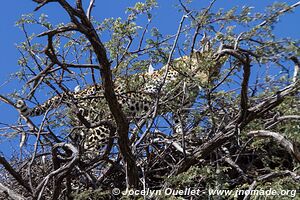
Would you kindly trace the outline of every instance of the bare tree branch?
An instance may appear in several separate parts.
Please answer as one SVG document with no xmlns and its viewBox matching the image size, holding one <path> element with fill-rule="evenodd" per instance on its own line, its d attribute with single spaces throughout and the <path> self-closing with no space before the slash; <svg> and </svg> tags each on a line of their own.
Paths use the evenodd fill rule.
<svg viewBox="0 0 300 200">
<path fill-rule="evenodd" d="M 129 175 L 129 187 L 137 187 L 139 181 L 134 157 L 131 152 L 129 145 L 128 135 L 127 135 L 129 127 L 128 122 L 118 102 L 115 94 L 114 89 L 112 78 L 112 73 L 110 67 L 111 65 L 106 53 L 106 50 L 92 24 L 86 15 L 82 11 L 80 12 L 71 7 L 67 1 L 63 0 L 56 0 L 68 13 L 70 17 L 72 22 L 76 25 L 77 30 L 84 34 L 90 42 L 94 50 L 96 56 L 100 65 L 100 73 L 104 90 L 104 95 L 109 107 L 111 112 L 115 119 L 117 124 L 117 132 L 119 136 L 119 141 L 120 150 L 126 162 Z M 48 49 L 53 51 L 48 51 L 47 55 L 51 57 L 55 63 L 60 64 L 60 63 L 54 56 L 53 48 L 51 48 L 51 40 L 53 33 L 48 34 Z M 82 3 L 78 2 L 77 6 Z M 80 18 L 81 22 L 76 19 Z"/>
<path fill-rule="evenodd" d="M 300 116 L 298 115 L 293 115 L 279 116 L 275 115 L 272 119 L 269 120 L 263 125 L 267 128 L 265 129 L 270 129 L 272 128 L 279 123 L 286 120 L 293 121 L 298 121 L 300 120 Z"/>
<path fill-rule="evenodd" d="M 41 199 L 46 186 L 52 177 L 58 174 L 65 173 L 70 170 L 71 170 L 78 160 L 79 153 L 76 147 L 75 148 L 72 144 L 60 143 L 56 143 L 53 148 L 53 152 L 55 152 L 59 147 L 68 148 L 72 153 L 71 159 L 73 159 L 70 162 L 65 164 L 49 174 L 40 182 L 36 189 L 34 197 L 35 195 L 37 198 L 37 200 Z"/>
<path fill-rule="evenodd" d="M 300 5 L 300 1 L 298 1 L 298 2 L 279 11 L 273 16 L 271 18 L 264 21 L 257 26 L 261 27 L 264 26 L 271 20 L 272 20 L 280 15 L 281 15 L 299 6 Z"/>
<path fill-rule="evenodd" d="M 94 6 L 94 4 L 95 0 L 90 0 L 90 2 L 87 10 L 87 14 L 88 20 L 91 20 L 91 13 Z"/>
<path fill-rule="evenodd" d="M 290 154 L 299 162 L 300 162 L 300 152 L 297 146 L 291 142 L 282 135 L 278 133 L 264 130 L 259 130 L 257 131 L 250 131 L 248 134 L 248 136 L 257 137 L 270 137 L 272 138 L 283 147 L 284 147 L 286 151 Z"/>
<path fill-rule="evenodd" d="M 258 118 L 262 116 L 266 112 L 282 103 L 285 97 L 294 93 L 299 87 L 298 82 L 296 82 L 279 91 L 274 95 L 259 104 L 248 109 L 247 114 L 244 119 L 245 119 L 241 124 L 237 124 L 237 118 L 228 124 L 223 130 L 219 132 L 211 139 L 207 142 L 198 147 L 194 150 L 192 154 L 185 159 L 179 162 L 178 166 L 171 172 L 171 175 L 179 174 L 187 170 L 194 164 L 211 153 L 213 151 L 223 145 L 226 141 L 230 141 L 239 129 L 239 132 L 249 123 L 253 120 Z"/>
<path fill-rule="evenodd" d="M 19 194 L 18 194 L 11 189 L 7 187 L 1 183 L 0 184 L 0 192 L 7 194 L 9 197 L 15 200 L 25 200 L 25 198 Z"/>
<path fill-rule="evenodd" d="M 295 64 L 294 69 L 293 80 L 292 78 L 293 82 L 297 82 L 295 81 L 299 80 L 300 72 L 299 73 L 300 67 L 300 63 L 297 57 L 293 56 L 292 55 L 291 59 L 294 63 Z M 300 2 L 299 3 L 300 5 Z"/>
<path fill-rule="evenodd" d="M 16 179 L 18 183 L 24 187 L 29 193 L 32 193 L 33 192 L 31 187 L 28 185 L 27 181 L 23 179 L 21 175 L 16 171 L 15 170 L 3 156 L 0 156 L 0 164 L 3 165 L 6 170 Z"/>
</svg>

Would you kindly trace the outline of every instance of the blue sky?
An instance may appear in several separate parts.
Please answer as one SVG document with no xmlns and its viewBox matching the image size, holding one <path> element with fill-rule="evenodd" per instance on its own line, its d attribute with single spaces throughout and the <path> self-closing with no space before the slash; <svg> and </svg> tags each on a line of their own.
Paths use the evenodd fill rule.
<svg viewBox="0 0 300 200">
<path fill-rule="evenodd" d="M 36 4 L 29 0 L 20 0 L 18 1 L 5 1 L 1 4 L 2 6 L 0 14 L 0 67 L 1 71 L 0 76 L 0 94 L 4 95 L 11 92 L 20 87 L 18 80 L 14 80 L 6 84 L 10 74 L 18 70 L 17 61 L 20 55 L 15 47 L 15 44 L 25 39 L 20 29 L 14 26 L 14 24 L 20 17 L 23 14 L 32 12 Z M 154 18 L 156 18 L 153 23 L 165 34 L 173 34 L 176 32 L 181 16 L 177 11 L 176 5 L 179 1 L 171 0 L 159 0 L 159 8 L 154 11 Z M 93 11 L 93 16 L 98 20 L 110 17 L 120 17 L 125 16 L 125 11 L 126 7 L 134 5 L 135 0 L 114 0 L 104 1 L 96 0 L 96 6 Z M 299 7 L 293 14 L 289 14 L 282 17 L 280 23 L 275 27 L 275 32 L 278 36 L 285 37 L 290 37 L 299 39 L 299 29 L 300 9 Z M 230 1 L 219 0 L 216 4 L 216 8 L 224 7 L 225 9 L 235 6 L 250 5 L 254 7 L 256 11 L 262 11 L 265 6 L 273 3 L 273 0 L 256 1 L 252 0 L 228 0 Z M 55 24 L 62 22 L 68 22 L 68 18 L 62 9 L 61 9 L 54 3 L 50 3 L 50 4 L 35 14 L 38 16 L 42 13 L 49 15 L 49 20 Z M 0 122 L 10 123 L 11 122 L 16 122 L 17 118 L 17 112 L 8 106 L 0 102 Z M 195 0 L 195 8 L 202 8 L 207 6 L 209 1 L 205 0 L 206 1 Z M 298 1 L 285 1 L 290 4 L 297 2 Z M 3 148 L 6 146 L 2 144 L 0 144 Z M 88 0 L 83 1 L 88 3 Z M 0 151 L 5 150 L 0 148 Z"/>
</svg>

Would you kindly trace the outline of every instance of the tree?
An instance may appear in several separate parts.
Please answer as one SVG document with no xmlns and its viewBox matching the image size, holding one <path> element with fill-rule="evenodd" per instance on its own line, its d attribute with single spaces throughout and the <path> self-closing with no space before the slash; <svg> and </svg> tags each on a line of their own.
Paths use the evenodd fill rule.
<svg viewBox="0 0 300 200">
<path fill-rule="evenodd" d="M 19 63 L 22 69 L 15 75 L 25 83 L 23 90 L 6 97 L 1 94 L 0 99 L 20 111 L 20 120 L 1 129 L 21 136 L 20 148 L 26 150 L 23 156 L 19 154 L 10 160 L 0 156 L 3 176 L 1 186 L 2 195 L 14 199 L 98 199 L 118 198 L 110 193 L 113 188 L 124 190 L 129 188 L 140 189 L 192 188 L 204 191 L 211 189 L 268 188 L 264 183 L 269 181 L 274 189 L 293 189 L 299 186 L 299 164 L 300 158 L 297 133 L 299 126 L 299 41 L 278 38 L 271 32 L 280 16 L 299 6 L 299 2 L 292 5 L 276 3 L 269 7 L 265 14 L 258 13 L 250 14 L 251 7 L 236 8 L 213 11 L 215 0 L 202 10 L 193 10 L 191 2 L 178 2 L 182 17 L 176 34 L 164 36 L 151 24 L 152 18 L 151 12 L 158 4 L 153 0 L 138 3 L 127 9 L 128 19 L 113 18 L 98 22 L 92 18 L 93 0 L 91 0 L 86 12 L 80 0 L 76 1 L 74 6 L 66 0 L 34 0 L 37 4 L 36 10 L 47 7 L 47 3 L 56 3 L 69 15 L 70 23 L 53 26 L 43 14 L 38 20 L 32 15 L 24 15 L 17 23 L 27 38 L 18 46 L 21 56 Z M 92 149 L 84 147 L 90 141 L 102 142 L 100 135 L 108 130 L 109 136 L 104 145 Z M 28 34 L 27 27 L 36 24 L 46 30 L 36 36 Z M 45 103 L 39 103 L 44 92 L 56 97 Z M 141 26 L 137 25 L 139 17 L 147 17 L 148 23 Z M 199 193 L 196 198 L 207 198 L 208 193 Z M 152 65 L 163 65 L 160 70 L 154 71 Z M 28 109 L 23 100 L 32 101 Z M 249 199 L 251 195 L 242 193 L 243 199 Z M 41 44 L 35 41 L 35 37 L 42 38 Z"/>
</svg>

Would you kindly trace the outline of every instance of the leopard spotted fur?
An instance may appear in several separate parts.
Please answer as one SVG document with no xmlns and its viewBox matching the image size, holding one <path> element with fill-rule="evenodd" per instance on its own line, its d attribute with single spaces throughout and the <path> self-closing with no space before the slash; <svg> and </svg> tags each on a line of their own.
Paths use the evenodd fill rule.
<svg viewBox="0 0 300 200">
<path fill-rule="evenodd" d="M 159 107 L 159 113 L 173 112 L 174 114 L 183 105 L 190 107 L 195 100 L 199 92 L 199 84 L 208 82 L 213 73 L 219 74 L 220 64 L 217 65 L 215 61 L 211 62 L 212 58 L 202 53 L 196 53 L 192 56 L 184 56 L 167 65 L 152 73 L 135 74 L 128 77 L 121 77 L 116 79 L 114 83 L 115 87 L 115 91 L 118 101 L 128 118 L 134 118 L 143 115 L 149 111 L 154 104 L 156 98 L 160 97 L 162 103 Z M 23 100 L 18 100 L 16 105 L 22 115 L 26 117 L 40 116 L 48 110 L 59 106 L 63 104 L 76 104 L 82 116 L 89 122 L 95 122 L 103 120 L 113 120 L 112 116 L 108 114 L 109 111 L 103 95 L 103 89 L 101 85 L 92 85 L 78 92 L 70 92 L 57 95 L 44 102 L 44 103 L 33 108 L 29 108 Z M 112 135 L 110 127 L 103 125 L 97 127 L 82 129 L 80 134 L 85 136 L 84 148 L 92 150 L 101 148 Z M 209 51 L 209 56 L 213 55 Z M 78 121 L 73 125 L 78 125 Z M 187 91 L 182 90 L 185 87 Z M 185 94 L 185 98 L 181 97 Z"/>
</svg>

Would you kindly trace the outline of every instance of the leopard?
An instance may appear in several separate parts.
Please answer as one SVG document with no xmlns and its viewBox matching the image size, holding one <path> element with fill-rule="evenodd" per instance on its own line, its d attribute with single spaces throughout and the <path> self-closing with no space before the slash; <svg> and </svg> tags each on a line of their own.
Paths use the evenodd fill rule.
<svg viewBox="0 0 300 200">
<path fill-rule="evenodd" d="M 142 73 L 133 74 L 129 76 L 119 77 L 114 80 L 114 89 L 118 102 L 121 106 L 123 111 L 130 121 L 141 118 L 158 106 L 158 114 L 169 113 L 174 113 L 175 133 L 182 133 L 182 127 L 179 123 L 178 111 L 183 107 L 191 107 L 197 97 L 202 84 L 209 82 L 213 76 L 217 76 L 224 61 L 215 60 L 213 51 L 207 52 L 194 52 L 189 56 L 182 56 L 163 66 L 161 69 Z M 104 97 L 104 87 L 100 84 L 95 84 L 78 91 L 71 91 L 56 95 L 47 100 L 43 103 L 32 108 L 28 107 L 24 100 L 19 99 L 16 104 L 19 111 L 24 117 L 33 117 L 43 115 L 49 110 L 56 108 L 64 104 L 68 104 L 72 108 L 75 104 L 83 118 L 90 122 L 99 122 L 102 120 L 113 121 L 113 118 L 109 111 L 107 102 Z M 100 125 L 90 128 L 81 128 L 78 134 L 84 138 L 84 149 L 88 151 L 94 151 L 103 148 L 113 136 L 115 129 L 108 125 L 99 123 Z M 82 125 L 79 119 L 73 117 L 72 126 Z M 159 99 L 159 104 L 155 105 L 156 99 Z"/>
<path fill-rule="evenodd" d="M 77 92 L 68 92 L 59 94 L 54 96 L 43 103 L 32 108 L 29 108 L 26 104 L 24 100 L 17 100 L 16 106 L 20 112 L 24 117 L 33 117 L 40 116 L 46 113 L 47 110 L 57 108 L 63 104 L 68 104 L 70 108 L 68 111 L 70 120 L 69 121 L 70 125 L 81 130 L 75 131 L 75 135 L 80 137 L 73 137 L 73 139 L 78 138 L 84 138 L 83 149 L 90 153 L 103 148 L 108 143 L 115 132 L 115 127 L 107 122 L 112 121 L 113 117 L 109 114 L 103 119 L 104 114 L 109 113 L 108 107 L 105 103 L 102 86 L 97 84 L 89 86 L 82 90 Z M 137 114 L 141 112 L 147 112 L 150 108 L 150 102 L 146 100 L 146 95 L 131 92 L 127 93 L 121 93 L 120 91 L 116 91 L 118 103 L 121 104 L 126 105 L 126 112 L 128 116 L 136 117 Z M 74 108 L 74 103 L 76 109 L 78 109 L 80 115 L 88 122 L 96 122 L 95 126 L 89 128 L 85 127 L 80 120 L 74 115 L 72 107 Z M 102 123 L 96 124 L 102 120 Z M 139 99 L 139 101 L 133 100 L 135 99 Z"/>
</svg>

